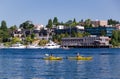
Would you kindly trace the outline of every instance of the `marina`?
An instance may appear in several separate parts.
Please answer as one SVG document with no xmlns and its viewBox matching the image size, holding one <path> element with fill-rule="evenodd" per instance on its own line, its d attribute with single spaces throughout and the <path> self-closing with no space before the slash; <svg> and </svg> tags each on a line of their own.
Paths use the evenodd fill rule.
<svg viewBox="0 0 120 79">
<path fill-rule="evenodd" d="M 120 0 L 68 0 L 11 0 L 1 0 L 0 11 L 0 79 L 120 79 L 120 22 Z"/>
<path fill-rule="evenodd" d="M 0 45 L 0 49 L 9 49 L 7 48 L 12 49 L 56 49 L 61 48 L 59 44 L 58 46 L 58 44 L 53 42 L 54 41 L 51 41 L 44 46 L 40 46 L 36 44 L 27 45 L 19 44 L 21 43 L 10 45 L 12 46 L 7 47 L 3 45 Z"/>
</svg>

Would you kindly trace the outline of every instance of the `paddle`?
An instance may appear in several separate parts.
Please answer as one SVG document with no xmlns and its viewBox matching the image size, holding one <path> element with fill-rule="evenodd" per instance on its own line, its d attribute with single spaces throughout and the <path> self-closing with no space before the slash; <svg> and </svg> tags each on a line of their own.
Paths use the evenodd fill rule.
<svg viewBox="0 0 120 79">
<path fill-rule="evenodd" d="M 49 56 L 49 54 L 45 54 L 45 56 Z"/>
</svg>

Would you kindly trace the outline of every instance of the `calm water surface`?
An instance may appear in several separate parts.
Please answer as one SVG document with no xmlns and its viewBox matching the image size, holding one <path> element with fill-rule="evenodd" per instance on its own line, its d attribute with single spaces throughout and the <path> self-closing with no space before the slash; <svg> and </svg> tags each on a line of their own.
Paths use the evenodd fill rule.
<svg viewBox="0 0 120 79">
<path fill-rule="evenodd" d="M 52 50 L 46 49 L 0 49 L 0 79 L 120 79 L 120 49 L 110 49 L 104 48 L 106 49 L 71 49 L 67 50 L 63 49 L 56 49 Z M 93 60 L 89 61 L 85 61 L 67 60 L 66 57 L 69 56 L 75 56 L 77 52 L 80 52 L 81 55 L 86 56 L 92 56 L 93 58 Z M 64 58 L 63 60 L 59 61 L 50 61 L 42 60 L 43 57 L 45 57 L 45 54 L 49 54 L 51 53 L 56 56 L 60 56 Z"/>
</svg>

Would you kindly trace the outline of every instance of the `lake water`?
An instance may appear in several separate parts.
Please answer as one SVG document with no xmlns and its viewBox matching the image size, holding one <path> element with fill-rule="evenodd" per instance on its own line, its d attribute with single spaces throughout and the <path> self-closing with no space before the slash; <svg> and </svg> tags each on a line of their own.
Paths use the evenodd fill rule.
<svg viewBox="0 0 120 79">
<path fill-rule="evenodd" d="M 51 49 L 53 50 L 47 49 L 0 49 L 0 79 L 120 79 L 120 49 L 114 48 L 113 49 L 107 48 L 102 48 L 98 49 L 94 48 L 95 49 L 90 49 L 84 48 L 86 49 L 67 49 L 69 50 L 61 49 Z M 94 58 L 90 61 L 86 61 L 68 60 L 65 58 L 68 56 L 75 56 L 78 51 L 82 56 L 91 56 Z M 49 54 L 51 53 L 56 56 L 60 56 L 64 58 L 63 60 L 59 61 L 50 61 L 42 60 L 43 57 L 45 57 L 45 54 Z"/>
</svg>

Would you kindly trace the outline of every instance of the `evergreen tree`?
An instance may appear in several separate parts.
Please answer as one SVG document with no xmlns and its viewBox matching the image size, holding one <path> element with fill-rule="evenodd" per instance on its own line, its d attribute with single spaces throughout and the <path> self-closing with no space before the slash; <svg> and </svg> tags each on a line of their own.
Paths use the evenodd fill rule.
<svg viewBox="0 0 120 79">
<path fill-rule="evenodd" d="M 73 27 L 77 25 L 76 19 L 74 17 L 74 21 L 73 19 L 72 23 L 71 23 L 68 25 Z"/>
<path fill-rule="evenodd" d="M 84 20 L 82 18 L 80 22 L 84 22 Z"/>
<path fill-rule="evenodd" d="M 115 25 L 120 23 L 120 22 L 112 19 L 108 19 L 108 25 Z"/>
<path fill-rule="evenodd" d="M 85 27 L 91 27 L 91 21 L 92 20 L 89 19 L 85 20 Z"/>
<path fill-rule="evenodd" d="M 7 28 L 6 20 L 5 22 L 4 19 L 1 23 L 0 32 L 0 41 L 3 42 L 8 42 L 9 40 L 10 34 Z"/>
<path fill-rule="evenodd" d="M 54 17 L 53 22 L 54 25 L 57 25 L 58 24 L 58 20 L 57 17 Z"/>
<path fill-rule="evenodd" d="M 73 23 L 77 24 L 75 23 L 77 23 L 75 18 L 74 17 Z"/>
<path fill-rule="evenodd" d="M 51 18 L 50 20 L 49 18 L 48 23 L 46 27 L 51 29 L 53 25 Z"/>
<path fill-rule="evenodd" d="M 12 31 L 16 30 L 17 28 L 17 26 L 15 24 L 13 27 L 12 25 L 9 29 Z"/>
<path fill-rule="evenodd" d="M 7 26 L 6 21 L 3 20 L 1 23 L 1 30 L 6 31 L 7 30 Z"/>
<path fill-rule="evenodd" d="M 72 20 L 68 20 L 65 24 L 65 26 L 71 26 L 73 22 Z"/>
<path fill-rule="evenodd" d="M 80 22 L 79 20 L 79 24 L 82 26 L 84 26 L 84 20 L 82 18 Z"/>
<path fill-rule="evenodd" d="M 8 31 L 0 30 L 0 38 L 1 42 L 8 42 L 9 40 L 10 35 Z"/>
</svg>

